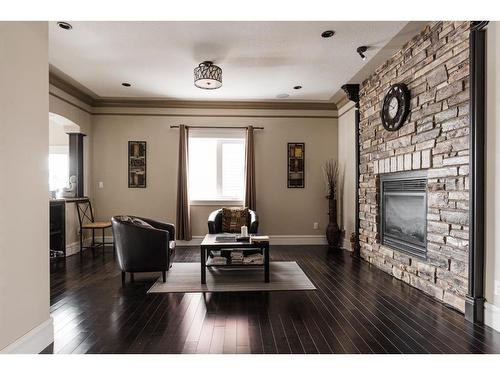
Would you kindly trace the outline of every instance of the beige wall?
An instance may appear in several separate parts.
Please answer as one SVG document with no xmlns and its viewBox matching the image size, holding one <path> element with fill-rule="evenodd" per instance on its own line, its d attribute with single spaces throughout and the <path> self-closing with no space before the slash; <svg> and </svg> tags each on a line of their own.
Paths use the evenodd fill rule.
<svg viewBox="0 0 500 375">
<path fill-rule="evenodd" d="M 297 117 L 277 111 L 267 111 L 263 114 L 257 111 L 246 112 L 246 116 L 270 116 L 266 117 L 246 117 L 229 110 L 219 110 L 217 115 L 209 114 L 205 116 L 199 111 L 191 110 L 192 117 L 109 115 L 95 115 L 93 119 L 94 154 L 93 163 L 94 198 L 97 215 L 102 220 L 117 214 L 132 214 L 167 220 L 175 223 L 177 170 L 178 130 L 170 129 L 170 125 L 186 124 L 190 125 L 245 126 L 249 125 L 264 126 L 266 130 L 258 130 L 255 137 L 257 186 L 257 209 L 261 223 L 260 232 L 275 235 L 324 235 L 327 222 L 327 205 L 321 167 L 325 159 L 337 157 L 337 120 L 333 118 L 317 118 Z M 129 140 L 147 140 L 147 189 L 128 189 L 127 184 L 127 144 Z M 306 166 L 305 189 L 286 189 L 286 142 L 305 142 Z M 208 214 L 216 206 L 192 206 L 192 220 L 193 236 L 206 234 L 206 222 Z M 318 222 L 320 226 L 317 230 L 313 229 L 313 222 Z M 98 181 L 105 183 L 102 189 L 97 188 Z"/>
<path fill-rule="evenodd" d="M 51 129 L 53 129 L 55 134 L 59 134 L 59 138 L 51 137 L 51 144 L 61 138 L 60 129 L 66 127 L 69 129 L 73 128 L 72 131 L 79 131 L 87 135 L 84 138 L 84 194 L 92 199 L 92 157 L 92 116 L 90 113 L 91 109 L 89 106 L 68 94 L 51 85 L 49 88 L 49 112 L 63 117 L 56 120 L 61 123 L 55 125 L 55 121 L 51 121 Z M 77 216 L 76 205 L 73 203 L 66 203 L 66 237 L 67 253 L 70 254 L 77 250 L 79 245 L 79 225 Z M 69 137 L 65 134 L 67 142 L 69 142 Z"/>
<path fill-rule="evenodd" d="M 46 22 L 0 22 L 0 80 L 2 87 L 0 94 L 0 174 L 8 183 L 0 183 L 0 350 L 49 320 L 48 201 L 48 50 L 48 27 Z"/>
<path fill-rule="evenodd" d="M 84 141 L 84 194 L 91 197 L 92 177 L 91 171 L 92 153 L 92 116 L 90 113 L 91 108 L 89 106 L 59 89 L 51 85 L 49 88 L 50 92 L 49 97 L 49 112 L 62 116 L 79 127 L 81 132 L 85 134 Z"/>
<path fill-rule="evenodd" d="M 350 236 L 355 230 L 355 171 L 356 167 L 355 162 L 355 110 L 353 102 L 349 102 L 339 109 L 338 128 L 338 133 L 339 143 L 338 147 L 339 175 L 341 179 L 342 192 L 339 201 L 339 221 L 341 228 L 345 230 L 345 237 L 344 246 L 350 250 L 349 240 Z"/>
<path fill-rule="evenodd" d="M 69 144 L 69 139 L 68 135 L 65 131 L 63 125 L 59 124 L 54 121 L 50 119 L 49 120 L 49 146 L 68 146 Z"/>
<path fill-rule="evenodd" d="M 499 107 L 500 93 L 500 22 L 490 22 L 487 29 L 487 136 L 486 197 L 486 300 L 500 309 L 500 295 L 495 295 L 494 289 L 495 280 L 500 283 L 500 200 L 499 196 L 500 182 L 500 111 Z M 496 320 L 496 329 L 500 329 L 500 320 Z M 500 319 L 498 315 L 496 319 Z"/>
</svg>

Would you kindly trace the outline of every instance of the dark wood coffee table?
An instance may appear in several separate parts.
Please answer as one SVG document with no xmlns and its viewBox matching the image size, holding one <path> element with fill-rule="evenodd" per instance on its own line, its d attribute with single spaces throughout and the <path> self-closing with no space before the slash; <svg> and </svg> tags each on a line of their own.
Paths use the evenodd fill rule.
<svg viewBox="0 0 500 375">
<path fill-rule="evenodd" d="M 269 243 L 267 242 L 254 243 L 246 242 L 217 242 L 215 237 L 224 236 L 224 234 L 207 234 L 204 238 L 200 246 L 201 252 L 201 283 L 206 285 L 206 267 L 231 267 L 235 268 L 258 267 L 264 267 L 264 280 L 267 284 L 270 280 L 269 271 Z M 264 258 L 264 262 L 261 264 L 244 264 L 240 263 L 234 264 L 212 264 L 214 265 L 207 264 L 207 259 L 211 251 L 226 250 L 244 251 L 247 250 L 254 250 L 259 249 L 263 252 Z"/>
</svg>

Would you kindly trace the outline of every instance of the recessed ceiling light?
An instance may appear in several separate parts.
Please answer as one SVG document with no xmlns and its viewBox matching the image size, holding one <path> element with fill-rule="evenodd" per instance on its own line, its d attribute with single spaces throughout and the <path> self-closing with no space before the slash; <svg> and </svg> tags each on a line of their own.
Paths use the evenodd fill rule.
<svg viewBox="0 0 500 375">
<path fill-rule="evenodd" d="M 323 32 L 322 31 L 321 37 L 324 38 L 329 38 L 331 37 L 336 33 L 332 30 L 327 30 Z"/>
<path fill-rule="evenodd" d="M 126 87 L 130 87 L 132 85 L 130 83 L 124 82 L 123 81 L 122 86 Z"/>
<path fill-rule="evenodd" d="M 285 93 L 281 93 L 283 94 L 278 94 L 276 97 L 280 99 L 288 98 L 289 96 L 289 94 Z"/>
<path fill-rule="evenodd" d="M 65 22 L 59 21 L 61 22 L 57 22 L 57 25 L 61 28 L 65 30 L 71 30 L 73 28 L 72 25 L 66 22 Z"/>
<path fill-rule="evenodd" d="M 300 85 L 296 85 L 298 86 L 294 86 L 293 89 L 296 90 L 302 89 L 302 86 Z"/>
</svg>

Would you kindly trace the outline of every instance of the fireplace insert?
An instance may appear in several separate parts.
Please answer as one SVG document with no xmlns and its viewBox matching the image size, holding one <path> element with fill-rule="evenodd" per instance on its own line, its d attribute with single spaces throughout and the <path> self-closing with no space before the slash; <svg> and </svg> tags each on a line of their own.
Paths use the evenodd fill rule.
<svg viewBox="0 0 500 375">
<path fill-rule="evenodd" d="M 415 256 L 425 258 L 426 256 L 427 220 L 427 176 L 425 171 L 414 171 L 408 172 L 380 174 L 380 220 L 379 227 L 381 244 L 410 254 Z"/>
</svg>

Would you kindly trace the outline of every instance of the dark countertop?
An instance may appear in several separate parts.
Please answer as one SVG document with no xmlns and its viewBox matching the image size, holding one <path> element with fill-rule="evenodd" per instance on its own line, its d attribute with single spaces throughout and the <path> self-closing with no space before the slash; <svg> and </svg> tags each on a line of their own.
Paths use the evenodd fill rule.
<svg viewBox="0 0 500 375">
<path fill-rule="evenodd" d="M 90 198 L 86 197 L 74 197 L 72 198 L 65 198 L 49 199 L 49 202 L 52 203 L 52 202 L 57 203 L 63 202 L 66 203 L 70 203 L 87 200 Z"/>
</svg>

